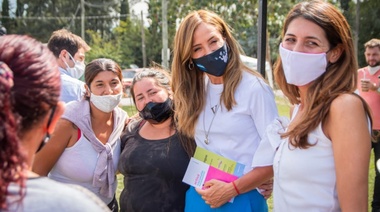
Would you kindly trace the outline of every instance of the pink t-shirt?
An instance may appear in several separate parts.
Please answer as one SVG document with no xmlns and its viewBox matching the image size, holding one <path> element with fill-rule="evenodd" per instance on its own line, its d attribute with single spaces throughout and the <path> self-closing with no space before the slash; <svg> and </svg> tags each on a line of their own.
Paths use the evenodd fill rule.
<svg viewBox="0 0 380 212">
<path fill-rule="evenodd" d="M 362 96 L 368 104 L 371 109 L 372 113 L 373 127 L 374 130 L 380 130 L 380 94 L 377 90 L 373 91 L 374 90 L 370 90 L 367 92 L 362 92 L 361 87 L 361 79 L 365 78 L 364 77 L 364 73 L 366 79 L 370 79 L 371 83 L 376 83 L 377 87 L 379 85 L 379 81 L 378 77 L 380 74 L 380 70 L 379 70 L 373 75 L 369 74 L 368 67 L 365 67 L 358 70 L 358 89 L 360 96 Z"/>
</svg>

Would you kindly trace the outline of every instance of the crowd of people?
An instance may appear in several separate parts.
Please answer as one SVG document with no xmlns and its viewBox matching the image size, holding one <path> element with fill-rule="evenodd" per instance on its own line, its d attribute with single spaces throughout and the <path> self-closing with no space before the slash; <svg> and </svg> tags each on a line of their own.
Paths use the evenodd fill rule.
<svg viewBox="0 0 380 212">
<path fill-rule="evenodd" d="M 273 195 L 273 209 L 280 212 L 315 211 L 368 211 L 368 176 L 371 148 L 374 150 L 376 169 L 372 207 L 373 212 L 380 212 L 380 144 L 380 39 L 372 39 L 365 44 L 365 56 L 368 66 L 358 69 L 350 26 L 340 11 L 332 4 L 319 0 L 297 3 L 286 15 L 278 48 L 278 58 L 274 66 L 274 77 L 277 85 L 292 105 L 289 117 L 279 117 L 273 91 L 262 76 L 245 65 L 239 57 L 244 54 L 229 25 L 216 13 L 206 10 L 191 11 L 179 25 L 173 41 L 173 57 L 170 71 L 156 66 L 137 73 L 131 85 L 131 96 L 138 112 L 130 117 L 119 105 L 123 94 L 121 68 L 113 59 L 103 58 L 94 59 L 85 65 L 85 55 L 91 48 L 82 38 L 64 29 L 53 32 L 47 46 L 26 35 L 1 35 L 0 43 L 0 211 L 188 211 L 239 211 L 268 212 L 267 199 Z M 242 172 L 234 181 L 225 181 L 218 178 L 207 180 L 199 189 L 182 182 L 190 161 L 198 147 L 244 165 Z M 116 196 L 117 174 L 121 175 L 124 184 L 119 200 Z"/>
</svg>

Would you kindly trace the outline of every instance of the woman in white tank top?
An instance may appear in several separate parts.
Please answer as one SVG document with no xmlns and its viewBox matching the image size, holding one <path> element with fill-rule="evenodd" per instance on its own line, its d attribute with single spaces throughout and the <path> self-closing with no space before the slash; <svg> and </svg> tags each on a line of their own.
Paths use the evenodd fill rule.
<svg viewBox="0 0 380 212">
<path fill-rule="evenodd" d="M 279 59 L 275 68 L 275 76 L 277 83 L 294 107 L 291 121 L 289 125 L 283 123 L 285 129 L 281 135 L 282 141 L 276 152 L 273 165 L 274 171 L 274 210 L 287 212 L 316 211 L 367 211 L 368 203 L 368 172 L 370 153 L 370 122 L 368 106 L 358 95 L 354 94 L 357 80 L 357 64 L 350 29 L 344 16 L 332 5 L 323 1 L 312 1 L 297 4 L 289 13 L 285 21 L 282 37 L 282 42 L 279 47 L 280 51 Z"/>
<path fill-rule="evenodd" d="M 47 175 L 51 178 L 60 182 L 80 185 L 88 189 L 93 192 L 109 206 L 111 210 L 116 211 L 118 210 L 115 194 L 117 183 L 115 174 L 120 153 L 120 136 L 125 124 L 127 117 L 127 113 L 117 106 L 121 100 L 122 90 L 122 77 L 120 68 L 113 60 L 101 58 L 94 60 L 87 65 L 85 71 L 86 94 L 84 99 L 80 101 L 72 101 L 66 105 L 66 110 L 58 124 L 49 142 L 43 150 L 36 155 L 33 170 L 42 175 Z"/>
</svg>

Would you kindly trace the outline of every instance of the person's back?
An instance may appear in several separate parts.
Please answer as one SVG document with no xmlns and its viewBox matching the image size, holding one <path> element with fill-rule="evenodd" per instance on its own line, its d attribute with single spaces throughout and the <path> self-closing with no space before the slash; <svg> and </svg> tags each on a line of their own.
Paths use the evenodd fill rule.
<svg viewBox="0 0 380 212">
<path fill-rule="evenodd" d="M 40 177 L 31 171 L 35 153 L 39 151 L 49 139 L 59 118 L 63 113 L 65 107 L 63 102 L 59 100 L 61 82 L 57 64 L 52 53 L 43 44 L 28 36 L 12 35 L 5 35 L 0 40 L 0 150 L 0 211 L 108 211 L 108 207 L 99 199 L 86 189 L 59 183 L 44 177 Z"/>
<path fill-rule="evenodd" d="M 22 211 L 26 212 L 39 211 L 37 212 L 52 211 L 58 212 L 69 211 L 109 211 L 108 207 L 91 192 L 84 188 L 76 185 L 69 185 L 60 183 L 52 180 L 46 177 L 36 177 L 34 178 L 29 178 L 26 182 L 26 192 L 21 203 L 16 200 L 20 199 L 17 195 L 20 187 L 16 184 L 11 184 L 8 188 L 9 194 L 7 200 L 9 206 L 8 211 Z"/>
<path fill-rule="evenodd" d="M 62 29 L 53 32 L 48 42 L 47 46 L 53 53 L 57 60 L 57 64 L 58 64 L 61 75 L 61 93 L 60 100 L 66 103 L 76 100 L 81 100 L 84 94 L 85 90 L 84 83 L 78 79 L 83 75 L 85 66 L 84 63 L 85 57 L 85 53 L 91 49 L 84 40 L 80 37 L 64 29 Z"/>
</svg>

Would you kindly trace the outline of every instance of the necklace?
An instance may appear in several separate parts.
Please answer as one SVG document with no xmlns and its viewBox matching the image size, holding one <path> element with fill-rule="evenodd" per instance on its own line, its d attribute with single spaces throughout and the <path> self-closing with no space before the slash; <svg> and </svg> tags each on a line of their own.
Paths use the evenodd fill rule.
<svg viewBox="0 0 380 212">
<path fill-rule="evenodd" d="M 218 111 L 219 107 L 219 105 L 215 105 L 215 106 L 210 109 L 213 111 L 213 116 L 210 124 L 206 133 L 205 124 L 205 113 L 207 112 L 204 112 L 203 117 L 203 126 L 205 133 L 205 138 L 204 142 L 207 146 L 210 142 L 208 138 L 211 127 Z"/>
<path fill-rule="evenodd" d="M 215 118 L 220 106 L 221 105 L 217 104 L 212 107 L 211 106 L 212 113 L 213 111 L 213 116 L 210 124 L 207 131 L 206 132 L 205 118 L 206 110 L 204 111 L 203 116 L 203 126 L 205 133 L 205 138 L 204 142 L 207 146 L 210 142 L 208 138 L 209 134 L 209 133 Z M 211 105 L 211 100 L 210 98 L 209 93 L 208 91 L 208 95 L 207 95 L 209 99 Z"/>
</svg>

